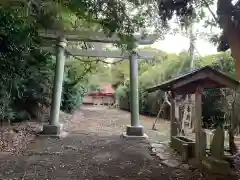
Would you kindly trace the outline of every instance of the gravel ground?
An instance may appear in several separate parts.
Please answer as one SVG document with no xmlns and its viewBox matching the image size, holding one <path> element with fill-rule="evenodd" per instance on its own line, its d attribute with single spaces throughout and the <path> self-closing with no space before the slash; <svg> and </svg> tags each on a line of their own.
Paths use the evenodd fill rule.
<svg viewBox="0 0 240 180">
<path fill-rule="evenodd" d="M 0 179 L 3 180 L 68 180 L 111 180 L 150 180 L 199 179 L 210 179 L 203 176 L 197 171 L 193 172 L 185 169 L 175 169 L 160 165 L 160 160 L 156 159 L 149 154 L 149 142 L 142 140 L 127 140 L 120 137 L 120 134 L 125 130 L 125 126 L 129 123 L 129 113 L 127 112 L 99 107 L 85 106 L 77 112 L 68 120 L 64 120 L 65 130 L 69 134 L 63 138 L 49 138 L 39 137 L 33 142 L 29 144 L 25 152 L 21 155 L 0 155 Z M 161 140 L 159 141 L 167 140 L 168 136 L 167 132 L 168 123 L 161 123 L 159 128 L 166 131 L 160 133 L 156 131 L 151 131 L 152 119 L 141 117 L 141 121 L 145 128 L 147 133 L 152 141 Z"/>
</svg>

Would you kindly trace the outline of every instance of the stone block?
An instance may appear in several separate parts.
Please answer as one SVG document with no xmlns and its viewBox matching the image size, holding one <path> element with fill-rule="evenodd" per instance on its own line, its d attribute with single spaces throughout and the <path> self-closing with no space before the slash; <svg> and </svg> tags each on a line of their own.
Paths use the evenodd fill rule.
<svg viewBox="0 0 240 180">
<path fill-rule="evenodd" d="M 45 124 L 44 126 L 43 124 L 43 128 L 42 132 L 39 133 L 39 135 L 45 135 L 48 136 L 46 135 L 54 136 L 58 136 L 60 133 L 60 128 L 61 130 L 60 126 L 56 125 Z"/>
<path fill-rule="evenodd" d="M 189 170 L 190 168 L 191 167 L 187 164 L 183 164 L 179 167 L 185 170 Z"/>
<path fill-rule="evenodd" d="M 215 158 L 216 159 L 223 159 L 224 153 L 224 131 L 220 126 L 215 130 L 214 134 L 211 144 L 211 156 Z"/>
<path fill-rule="evenodd" d="M 157 156 L 162 160 L 170 159 L 171 158 L 171 154 L 167 152 L 161 153 L 160 152 L 155 155 Z"/>
<path fill-rule="evenodd" d="M 127 126 L 127 128 L 126 132 L 127 136 L 144 136 L 144 131 L 143 126 Z"/>
<path fill-rule="evenodd" d="M 121 136 L 123 138 L 129 140 L 146 140 L 148 138 L 147 134 L 145 134 L 142 136 L 136 136 L 132 135 L 130 136 L 126 134 L 128 133 L 124 132 Z"/>
<path fill-rule="evenodd" d="M 152 143 L 151 146 L 153 148 L 159 148 L 166 149 L 166 145 L 161 143 Z"/>
<path fill-rule="evenodd" d="M 202 162 L 203 168 L 205 170 L 210 173 L 214 174 L 225 175 L 229 175 L 231 172 L 230 164 L 226 161 L 224 160 L 220 160 L 213 157 L 207 157 L 205 158 L 204 158 Z"/>
<path fill-rule="evenodd" d="M 169 167 L 175 168 L 180 166 L 181 164 L 182 163 L 177 160 L 173 159 L 168 159 L 163 161 L 162 160 L 162 164 Z"/>
<path fill-rule="evenodd" d="M 182 136 L 175 136 L 171 137 L 171 147 L 179 153 L 182 157 L 183 161 L 189 161 L 187 160 L 195 156 L 195 143 L 196 145 L 195 141 L 192 140 L 186 137 Z"/>
<path fill-rule="evenodd" d="M 152 148 L 152 152 L 155 153 L 162 153 L 166 151 L 162 148 Z"/>
</svg>

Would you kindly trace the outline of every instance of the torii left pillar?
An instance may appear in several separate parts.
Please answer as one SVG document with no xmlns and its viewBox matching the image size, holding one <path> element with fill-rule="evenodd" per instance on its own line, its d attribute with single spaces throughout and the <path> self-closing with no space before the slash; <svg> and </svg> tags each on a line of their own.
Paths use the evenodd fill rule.
<svg viewBox="0 0 240 180">
<path fill-rule="evenodd" d="M 60 128 L 59 119 L 61 100 L 62 91 L 63 81 L 64 70 L 65 60 L 65 48 L 67 44 L 67 42 L 65 38 L 61 37 L 58 40 L 57 46 L 56 48 L 57 52 L 56 57 L 56 63 L 55 70 L 54 85 L 52 95 L 52 100 L 51 111 L 50 115 L 49 124 L 44 125 L 41 134 L 48 135 L 59 135 L 60 133 Z"/>
<path fill-rule="evenodd" d="M 130 102 L 131 120 L 131 125 L 128 125 L 127 127 L 126 134 L 123 135 L 126 137 L 146 137 L 143 130 L 143 126 L 140 125 L 139 120 L 139 100 L 138 81 L 138 66 L 137 53 L 134 51 L 133 51 L 130 56 L 130 98 Z"/>
</svg>

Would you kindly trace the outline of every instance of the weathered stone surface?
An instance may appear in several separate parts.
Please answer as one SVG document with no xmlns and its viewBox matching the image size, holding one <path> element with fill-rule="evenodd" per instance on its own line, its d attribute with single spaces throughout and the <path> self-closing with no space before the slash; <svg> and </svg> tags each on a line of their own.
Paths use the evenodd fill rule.
<svg viewBox="0 0 240 180">
<path fill-rule="evenodd" d="M 163 148 L 154 148 L 153 147 L 152 152 L 157 153 L 161 153 L 165 151 Z"/>
<path fill-rule="evenodd" d="M 176 167 L 180 166 L 181 163 L 177 160 L 173 159 L 170 159 L 162 161 L 162 164 L 166 166 L 175 168 Z"/>
<path fill-rule="evenodd" d="M 179 167 L 186 170 L 187 170 L 191 167 L 187 164 L 183 164 Z"/>
<path fill-rule="evenodd" d="M 166 149 L 168 147 L 164 144 L 160 143 L 152 143 L 151 146 L 153 148 L 159 148 Z"/>
<path fill-rule="evenodd" d="M 231 171 L 231 169 L 229 163 L 227 161 L 221 160 L 211 157 L 209 157 L 205 158 L 202 162 L 203 166 L 204 169 L 213 174 L 215 174 L 228 175 Z"/>
<path fill-rule="evenodd" d="M 127 128 L 126 133 L 128 136 L 144 136 L 144 131 L 142 126 L 136 126 L 138 127 L 133 126 L 129 126 L 128 124 Z"/>
<path fill-rule="evenodd" d="M 38 134 L 40 135 L 59 135 L 60 133 L 60 126 L 48 124 L 44 124 L 43 127 L 43 131 Z"/>
<path fill-rule="evenodd" d="M 217 159 L 223 159 L 224 153 L 224 133 L 223 129 L 219 126 L 214 133 L 213 139 L 211 145 L 211 157 L 213 157 Z"/>
<path fill-rule="evenodd" d="M 180 176 L 184 175 L 184 173 L 182 169 L 175 169 L 173 172 L 174 175 L 176 176 Z"/>
<path fill-rule="evenodd" d="M 164 160 L 169 159 L 171 158 L 171 154 L 167 152 L 163 153 L 157 153 L 157 155 L 160 159 Z"/>
<path fill-rule="evenodd" d="M 63 147 L 65 148 L 63 149 L 70 149 L 76 151 L 78 151 L 78 148 L 74 146 L 68 145 Z"/>
<path fill-rule="evenodd" d="M 194 157 L 195 153 L 195 145 L 196 143 L 192 140 L 191 139 L 184 136 L 175 136 L 171 137 L 171 147 L 176 151 L 182 156 L 182 160 L 185 161 L 189 161 L 187 160 L 191 158 Z"/>
</svg>

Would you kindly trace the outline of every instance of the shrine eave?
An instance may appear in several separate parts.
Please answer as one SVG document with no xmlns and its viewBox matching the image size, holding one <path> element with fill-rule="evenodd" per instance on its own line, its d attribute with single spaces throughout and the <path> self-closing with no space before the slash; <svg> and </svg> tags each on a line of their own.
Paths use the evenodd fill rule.
<svg viewBox="0 0 240 180">
<path fill-rule="evenodd" d="M 209 66 L 205 66 L 205 67 L 197 69 L 194 70 L 188 73 L 182 75 L 156 86 L 147 89 L 147 92 L 153 92 L 158 90 L 167 91 L 173 91 L 177 93 L 178 94 L 191 94 L 195 92 L 198 87 L 200 87 L 204 89 L 221 88 L 228 88 L 235 89 L 239 86 L 239 82 L 225 74 L 217 70 L 212 68 Z"/>
</svg>

